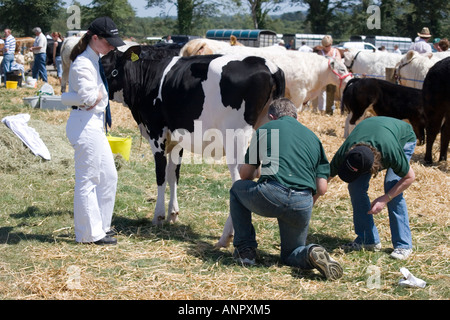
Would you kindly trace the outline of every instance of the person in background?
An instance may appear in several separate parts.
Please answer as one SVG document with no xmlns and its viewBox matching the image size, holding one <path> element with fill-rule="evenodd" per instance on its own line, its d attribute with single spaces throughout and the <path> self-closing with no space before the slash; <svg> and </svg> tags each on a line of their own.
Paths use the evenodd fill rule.
<svg viewBox="0 0 450 320">
<path fill-rule="evenodd" d="M 59 80 L 60 85 L 61 85 L 62 77 L 62 70 L 61 49 L 64 40 L 60 33 L 58 32 L 53 32 L 51 35 L 54 42 L 53 49 L 53 63 L 57 71 L 57 75 Z"/>
<path fill-rule="evenodd" d="M 442 40 L 441 38 L 438 44 L 438 46 L 440 50 L 440 52 L 444 52 L 448 51 L 449 47 L 449 40 L 447 38 L 443 38 Z"/>
<path fill-rule="evenodd" d="M 416 38 L 415 42 L 411 45 L 410 50 L 413 50 L 419 52 L 420 54 L 427 53 L 431 53 L 432 51 L 431 45 L 428 42 L 432 36 L 429 30 L 430 29 L 426 27 L 425 26 L 419 34 L 418 32 L 418 38 Z"/>
<path fill-rule="evenodd" d="M 38 80 L 40 76 L 44 82 L 48 82 L 46 66 L 47 58 L 46 50 L 47 46 L 47 38 L 42 32 L 41 28 L 37 27 L 32 30 L 36 36 L 33 46 L 29 49 L 34 53 L 34 61 L 32 69 L 32 77 Z"/>
<path fill-rule="evenodd" d="M 7 77 L 7 73 L 11 71 L 12 67 L 15 58 L 16 41 L 14 37 L 12 36 L 11 31 L 10 29 L 5 29 L 4 32 L 5 39 L 4 42 L 3 54 L 2 67 L 4 79 L 4 80 L 6 84 Z"/>
<path fill-rule="evenodd" d="M 338 176 L 347 183 L 353 209 L 353 219 L 356 237 L 354 241 L 342 246 L 343 250 L 354 251 L 364 250 L 377 251 L 381 249 L 380 238 L 372 216 L 380 213 L 387 205 L 389 216 L 390 228 L 394 250 L 391 254 L 391 258 L 405 260 L 412 252 L 412 240 L 407 207 L 403 192 L 415 181 L 415 174 L 410 165 L 410 160 L 414 152 L 417 139 L 410 124 L 394 118 L 378 116 L 365 119 L 358 124 L 335 154 L 330 164 L 330 177 Z M 387 169 L 384 181 L 384 194 L 370 203 L 368 192 L 370 179 L 383 169 Z"/>
<path fill-rule="evenodd" d="M 302 45 L 301 46 L 298 50 L 298 51 L 303 52 L 313 52 L 313 49 L 307 45 L 305 41 L 302 41 Z"/>
<path fill-rule="evenodd" d="M 269 108 L 268 115 L 270 121 L 257 129 L 245 156 L 245 162 L 240 169 L 241 180 L 235 182 L 230 191 L 230 212 L 235 232 L 233 243 L 235 248 L 234 257 L 237 261 L 245 265 L 254 265 L 256 261 L 256 251 L 257 245 L 255 231 L 252 222 L 252 212 L 264 217 L 277 218 L 279 227 L 281 242 L 281 262 L 287 265 L 304 269 L 317 269 L 328 279 L 335 280 L 343 276 L 343 270 L 339 263 L 333 260 L 322 246 L 315 244 L 306 244 L 308 229 L 314 203 L 318 197 L 326 193 L 329 174 L 329 164 L 321 142 L 315 134 L 297 120 L 297 109 L 290 100 L 283 98 L 273 101 Z M 259 178 L 257 182 L 252 180 Z"/>
<path fill-rule="evenodd" d="M 400 50 L 398 45 L 394 45 L 394 49 L 393 53 L 398 54 L 402 55 L 400 54 L 402 54 L 401 50 Z"/>
<path fill-rule="evenodd" d="M 109 17 L 102 17 L 94 20 L 90 25 L 87 32 L 73 49 L 70 57 L 72 61 L 69 74 L 69 91 L 62 94 L 62 103 L 73 107 L 66 126 L 66 134 L 75 151 L 75 180 L 74 203 L 74 220 L 76 241 L 82 243 L 94 243 L 98 245 L 115 245 L 118 241 L 114 237 L 115 233 L 111 228 L 118 177 L 112 152 L 105 133 L 105 111 L 109 103 L 106 79 L 99 55 L 105 55 L 112 50 L 126 44 L 120 39 L 117 27 Z"/>
<path fill-rule="evenodd" d="M 333 39 L 330 35 L 325 35 L 322 40 L 322 48 L 318 52 L 318 54 L 323 56 L 332 58 L 341 61 L 342 57 L 338 49 L 332 47 Z M 320 114 L 325 114 L 326 110 L 327 100 L 327 85 L 318 96 L 318 110 Z M 335 104 L 332 105 L 332 110 L 335 110 Z M 331 85 L 328 86 L 336 88 Z M 333 95 L 333 102 L 334 100 L 334 93 Z"/>
</svg>

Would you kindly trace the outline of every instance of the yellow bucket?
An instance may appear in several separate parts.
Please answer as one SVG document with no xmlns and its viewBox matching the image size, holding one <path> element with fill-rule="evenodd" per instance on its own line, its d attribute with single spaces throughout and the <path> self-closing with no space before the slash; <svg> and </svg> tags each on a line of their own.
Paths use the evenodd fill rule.
<svg viewBox="0 0 450 320">
<path fill-rule="evenodd" d="M 113 154 L 121 154 L 123 158 L 127 161 L 128 161 L 130 156 L 131 146 L 132 141 L 131 137 L 122 138 L 120 137 L 115 137 L 108 135 L 107 138 L 111 148 Z"/>
<path fill-rule="evenodd" d="M 18 83 L 17 81 L 6 81 L 6 88 L 9 89 L 17 89 Z"/>
</svg>

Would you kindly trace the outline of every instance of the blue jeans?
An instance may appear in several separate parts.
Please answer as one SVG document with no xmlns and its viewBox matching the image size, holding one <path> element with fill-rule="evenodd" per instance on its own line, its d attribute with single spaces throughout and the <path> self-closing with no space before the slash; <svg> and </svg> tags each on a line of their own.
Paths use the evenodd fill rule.
<svg viewBox="0 0 450 320">
<path fill-rule="evenodd" d="M 15 58 L 14 59 L 14 54 L 5 54 L 3 59 L 2 62 L 4 80 L 6 84 L 7 78 L 7 73 L 10 72 L 11 72 L 11 68 Z"/>
<path fill-rule="evenodd" d="M 54 61 L 57 72 L 58 79 L 59 78 L 63 77 L 62 76 L 62 60 L 61 56 L 56 56 L 55 61 Z"/>
<path fill-rule="evenodd" d="M 353 182 L 348 184 L 348 188 L 353 208 L 353 219 L 356 236 L 355 242 L 361 244 L 376 244 L 380 243 L 378 231 L 374 223 L 373 215 L 367 214 L 371 207 L 371 202 L 367 193 L 371 176 L 371 173 L 363 175 Z M 409 219 L 407 207 L 403 194 L 400 194 L 387 203 L 393 248 L 412 249 L 412 239 L 409 224 Z M 384 184 L 384 191 L 388 192 L 401 178 L 394 173 L 392 169 L 389 168 L 386 173 Z M 404 151 L 407 159 L 410 160 L 416 146 L 416 142 L 405 144 Z"/>
<path fill-rule="evenodd" d="M 313 268 L 309 262 L 308 251 L 313 244 L 306 246 L 306 241 L 313 204 L 312 192 L 310 190 L 300 191 L 295 191 L 285 187 L 275 181 L 257 182 L 246 180 L 238 180 L 233 185 L 230 191 L 230 212 L 232 219 L 235 232 L 233 243 L 238 250 L 248 247 L 257 248 L 255 230 L 252 223 L 252 212 L 265 217 L 277 218 L 280 232 L 281 244 L 281 260 L 284 264 L 305 269 L 311 269 Z"/>
<path fill-rule="evenodd" d="M 32 70 L 32 76 L 34 79 L 38 79 L 39 75 L 40 75 L 43 81 L 46 82 L 48 81 L 47 78 L 46 62 L 47 58 L 46 53 L 41 53 L 39 54 L 35 54 L 34 57 L 34 62 Z"/>
</svg>

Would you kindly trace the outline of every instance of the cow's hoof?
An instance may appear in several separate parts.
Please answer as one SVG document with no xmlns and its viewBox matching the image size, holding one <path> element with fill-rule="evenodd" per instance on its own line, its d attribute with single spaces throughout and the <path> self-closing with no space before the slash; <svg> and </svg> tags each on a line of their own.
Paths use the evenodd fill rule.
<svg viewBox="0 0 450 320">
<path fill-rule="evenodd" d="M 221 238 L 214 246 L 214 247 L 218 249 L 222 248 L 226 248 L 229 247 L 230 243 L 232 242 L 233 236 L 234 235 L 231 235 L 224 239 Z"/>
<path fill-rule="evenodd" d="M 157 216 L 152 220 L 152 224 L 157 226 L 161 226 L 165 221 L 165 216 Z"/>
<path fill-rule="evenodd" d="M 168 220 L 172 223 L 176 223 L 178 220 L 179 212 L 174 212 L 170 214 L 170 219 Z"/>
</svg>

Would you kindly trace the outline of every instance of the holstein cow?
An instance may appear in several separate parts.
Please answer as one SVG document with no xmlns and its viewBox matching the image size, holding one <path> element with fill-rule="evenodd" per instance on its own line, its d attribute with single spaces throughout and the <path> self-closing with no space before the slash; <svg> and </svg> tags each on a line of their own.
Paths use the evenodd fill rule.
<svg viewBox="0 0 450 320">
<path fill-rule="evenodd" d="M 425 162 L 431 164 L 432 162 L 432 150 L 433 144 L 439 132 L 441 133 L 441 140 L 439 161 L 446 161 L 448 148 L 450 139 L 450 100 L 448 97 L 450 90 L 450 81 L 449 77 L 450 71 L 450 57 L 449 57 L 435 63 L 430 69 L 426 76 L 423 86 L 424 107 L 426 116 L 426 147 Z"/>
<path fill-rule="evenodd" d="M 349 81 L 344 91 L 341 108 L 347 108 L 352 115 L 350 120 L 350 124 L 355 124 L 357 120 L 363 116 L 367 109 L 372 109 L 375 114 L 379 116 L 386 116 L 409 121 L 413 128 L 420 143 L 424 142 L 425 119 L 422 95 L 422 90 L 402 86 L 394 84 L 388 81 L 370 78 L 356 78 Z"/>
<path fill-rule="evenodd" d="M 144 137 L 148 139 L 154 155 L 158 193 L 153 222 L 160 225 L 165 219 L 165 210 L 164 193 L 167 182 L 171 191 L 167 219 L 176 222 L 179 210 L 177 199 L 177 186 L 183 148 L 202 155 L 204 147 L 212 147 L 204 141 L 211 141 L 211 134 L 214 138 L 216 156 L 225 151 L 228 165 L 233 182 L 239 179 L 238 169 L 243 160 L 238 157 L 244 154 L 253 130 L 266 121 L 268 107 L 272 100 L 284 96 L 284 78 L 283 71 L 273 64 L 260 57 L 244 56 L 227 56 L 215 55 L 188 57 L 174 57 L 159 59 L 152 58 L 150 50 L 144 53 L 138 45 L 130 48 L 124 53 L 115 50 L 102 58 L 110 90 L 110 98 L 117 97 L 117 92 L 122 92 L 123 101 L 130 109 Z M 228 217 L 222 236 L 217 244 L 218 247 L 227 247 L 232 238 L 233 230 L 231 218 Z"/>
<path fill-rule="evenodd" d="M 262 57 L 274 63 L 284 71 L 286 82 L 286 97 L 292 100 L 295 105 L 301 110 L 303 104 L 316 98 L 326 85 L 332 84 L 338 87 L 340 96 L 348 80 L 352 77 L 343 63 L 332 58 L 328 59 L 313 53 L 305 53 L 286 49 L 280 46 L 274 46 L 258 48 L 239 46 L 231 46 L 225 42 L 208 39 L 195 39 L 188 42 L 180 51 L 180 56 L 186 56 L 212 54 L 242 54 Z"/>
</svg>

